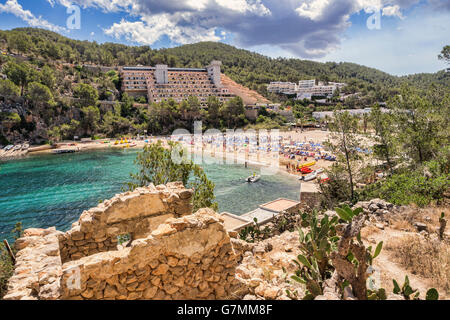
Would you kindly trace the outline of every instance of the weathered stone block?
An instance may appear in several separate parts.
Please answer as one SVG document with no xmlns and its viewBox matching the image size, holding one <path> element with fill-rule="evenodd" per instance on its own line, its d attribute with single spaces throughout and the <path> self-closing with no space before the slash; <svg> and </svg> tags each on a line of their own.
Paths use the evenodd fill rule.
<svg viewBox="0 0 450 320">
<path fill-rule="evenodd" d="M 163 290 L 169 295 L 171 295 L 178 291 L 179 289 L 178 287 L 171 284 L 166 284 L 168 285 L 164 285 Z"/>
<path fill-rule="evenodd" d="M 162 280 L 158 277 L 153 277 L 151 280 L 151 284 L 156 287 L 159 286 L 159 285 L 161 281 Z"/>
<path fill-rule="evenodd" d="M 104 298 L 107 299 L 114 299 L 117 295 L 118 297 L 118 291 L 117 291 L 115 286 L 110 286 L 112 285 L 107 284 L 105 289 L 104 292 Z"/>
<path fill-rule="evenodd" d="M 174 257 L 171 256 L 169 257 L 168 258 L 167 264 L 171 267 L 173 267 L 177 266 L 178 262 L 178 259 Z"/>
<path fill-rule="evenodd" d="M 151 273 L 154 275 L 162 275 L 166 274 L 170 267 L 166 264 L 161 264 Z"/>
<path fill-rule="evenodd" d="M 94 296 L 94 290 L 92 288 L 88 288 L 88 289 L 81 293 L 81 295 L 83 298 L 90 299 Z"/>
</svg>

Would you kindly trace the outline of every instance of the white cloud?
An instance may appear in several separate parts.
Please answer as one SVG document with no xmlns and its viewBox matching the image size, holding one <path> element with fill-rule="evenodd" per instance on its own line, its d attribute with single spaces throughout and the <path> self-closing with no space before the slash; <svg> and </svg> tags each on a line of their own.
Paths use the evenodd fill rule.
<svg viewBox="0 0 450 320">
<path fill-rule="evenodd" d="M 72 3 L 77 4 L 84 8 L 92 7 L 108 12 L 123 12 L 127 14 L 122 20 L 104 29 L 105 34 L 119 39 L 123 38 L 134 42 L 151 45 L 165 36 L 172 42 L 181 44 L 204 40 L 219 41 L 223 39 L 220 34 L 216 36 L 216 30 L 227 32 L 236 45 L 248 47 L 270 45 L 277 46 L 298 56 L 307 58 L 323 56 L 339 48 L 343 32 L 351 25 L 349 20 L 352 15 L 358 12 L 384 9 L 384 15 L 402 17 L 402 9 L 407 8 L 420 0 L 225 0 L 66 0 L 46 0 L 52 3 L 58 3 L 66 6 Z M 443 0 L 427 0 L 431 1 L 445 1 Z"/>
<path fill-rule="evenodd" d="M 22 6 L 15 0 L 7 0 L 4 4 L 0 4 L 0 13 L 7 13 L 12 14 L 26 22 L 29 26 L 34 27 L 44 28 L 53 31 L 62 32 L 66 30 L 65 28 L 55 25 L 49 22 L 41 17 L 37 17 L 28 10 L 24 10 Z"/>
<path fill-rule="evenodd" d="M 359 13 L 368 15 L 375 10 L 381 10 L 384 16 L 404 18 L 404 12 L 414 5 L 428 3 L 427 7 L 442 10 L 450 7 L 448 0 L 45 0 L 53 6 L 57 4 L 65 6 L 76 4 L 83 8 L 94 8 L 107 13 L 112 12 L 122 14 L 122 19 L 108 26 L 103 26 L 105 34 L 118 39 L 123 38 L 133 42 L 150 45 L 166 37 L 174 44 L 182 44 L 200 41 L 221 41 L 227 39 L 240 47 L 254 47 L 263 48 L 272 47 L 296 56 L 306 58 L 320 58 L 340 49 L 345 32 L 351 26 L 350 17 Z"/>
<path fill-rule="evenodd" d="M 248 12 L 257 14 L 262 16 L 271 14 L 270 10 L 262 4 L 260 0 L 215 0 L 217 4 L 218 4 L 224 8 L 230 9 L 236 11 L 240 13 L 244 13 Z"/>
<path fill-rule="evenodd" d="M 262 15 L 267 15 L 271 12 L 262 4 L 261 0 L 167 0 L 163 1 L 157 0 L 46 0 L 53 6 L 56 2 L 66 7 L 72 4 L 76 4 L 85 8 L 92 7 L 101 9 L 107 12 L 114 12 L 123 11 L 131 13 L 135 15 L 152 13 L 159 13 L 159 11 L 167 11 L 171 12 L 176 11 L 202 11 L 214 5 L 227 9 L 242 13 L 250 12 Z"/>
<path fill-rule="evenodd" d="M 307 2 L 303 2 L 296 10 L 297 13 L 301 16 L 309 18 L 312 20 L 316 20 L 322 16 L 325 10 L 329 4 L 329 0 L 314 0 Z"/>
<path fill-rule="evenodd" d="M 184 44 L 201 41 L 221 41 L 226 34 L 216 35 L 216 30 L 230 23 L 235 24 L 235 19 L 270 16 L 271 11 L 259 0 L 169 0 L 157 3 L 153 0 L 143 1 L 133 1 L 133 7 L 127 6 L 125 1 L 123 8 L 131 15 L 139 17 L 138 21 L 131 21 L 124 19 L 103 30 L 106 34 L 118 38 L 122 37 L 130 41 L 151 45 L 166 36 L 174 43 Z M 102 5 L 103 0 L 78 0 L 79 4 L 89 1 L 97 1 L 97 7 Z"/>
<path fill-rule="evenodd" d="M 367 13 L 372 13 L 375 11 L 382 10 L 383 15 L 388 16 L 396 16 L 400 18 L 403 18 L 400 5 L 386 5 L 394 2 L 391 0 L 356 0 L 352 2 L 353 7 L 352 12 L 353 13 L 359 12 L 363 10 Z M 331 0 L 309 0 L 302 2 L 300 6 L 296 8 L 296 12 L 301 16 L 309 18 L 315 21 L 320 20 L 330 10 L 332 2 Z M 408 0 L 401 0 L 398 2 L 408 5 Z M 344 1 L 340 1 L 341 3 Z"/>
<path fill-rule="evenodd" d="M 397 5 L 393 5 L 395 6 L 387 6 L 382 9 L 382 15 L 385 16 L 396 16 L 400 18 L 400 19 L 404 19 L 404 18 L 400 10 L 400 7 Z"/>
<path fill-rule="evenodd" d="M 118 38 L 125 37 L 128 41 L 137 42 L 142 44 L 151 45 L 160 40 L 162 36 L 166 35 L 173 41 L 177 43 L 184 44 L 205 41 L 218 41 L 222 39 L 215 34 L 216 28 L 206 28 L 194 25 L 181 27 L 177 23 L 182 19 L 188 19 L 189 14 L 185 13 L 183 14 L 162 14 L 143 16 L 140 21 L 132 22 L 122 19 L 121 23 L 116 23 L 109 28 L 104 30 L 105 34 Z"/>
<path fill-rule="evenodd" d="M 132 10 L 137 7 L 134 6 L 135 1 L 131 0 L 47 0 L 48 4 L 49 2 L 52 7 L 57 3 L 63 6 L 68 7 L 73 4 L 81 6 L 83 8 L 89 8 L 89 7 L 101 9 L 105 12 L 112 12 L 127 11 Z"/>
</svg>

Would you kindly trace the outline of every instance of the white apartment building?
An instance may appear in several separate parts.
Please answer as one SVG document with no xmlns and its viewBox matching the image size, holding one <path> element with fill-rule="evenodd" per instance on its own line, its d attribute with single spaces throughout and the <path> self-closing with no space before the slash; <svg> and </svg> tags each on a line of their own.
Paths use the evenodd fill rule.
<svg viewBox="0 0 450 320">
<path fill-rule="evenodd" d="M 268 86 L 267 88 L 268 92 L 286 94 L 295 94 L 297 89 L 297 87 L 296 83 L 288 82 L 271 82 Z"/>
<path fill-rule="evenodd" d="M 300 83 L 297 92 L 297 99 L 311 99 L 312 96 L 328 96 L 326 97 L 332 96 L 335 91 L 338 87 L 334 85 L 325 85 L 321 82 L 320 81 L 318 85 L 315 85 L 315 80 L 308 80 L 308 82 L 304 80 L 301 86 Z"/>
<path fill-rule="evenodd" d="M 306 89 L 311 88 L 315 86 L 316 86 L 316 80 L 314 79 L 310 80 L 300 80 L 298 85 L 298 89 Z"/>
<path fill-rule="evenodd" d="M 318 96 L 332 96 L 337 88 L 336 86 L 328 85 L 327 86 L 323 85 L 321 86 L 316 86 L 312 88 L 313 90 L 313 95 Z"/>
<path fill-rule="evenodd" d="M 311 99 L 312 96 L 322 96 L 331 97 L 338 88 L 340 89 L 347 85 L 344 83 L 330 82 L 326 86 L 323 82 L 319 82 L 317 86 L 315 83 L 315 79 L 311 80 L 306 80 L 300 81 L 297 91 L 297 99 L 301 100 L 302 99 Z"/>
<path fill-rule="evenodd" d="M 271 82 L 267 87 L 268 92 L 283 94 L 297 94 L 297 99 L 311 99 L 312 96 L 322 96 L 331 97 L 338 88 L 341 89 L 346 85 L 345 83 L 329 82 L 326 86 L 323 82 L 319 82 L 317 86 L 315 78 L 310 80 L 301 80 L 298 84 L 290 82 Z"/>
</svg>

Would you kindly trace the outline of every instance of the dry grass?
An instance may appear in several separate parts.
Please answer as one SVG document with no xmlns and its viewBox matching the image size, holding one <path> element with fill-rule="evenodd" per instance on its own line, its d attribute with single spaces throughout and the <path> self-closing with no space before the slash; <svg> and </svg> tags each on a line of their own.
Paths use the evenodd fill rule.
<svg viewBox="0 0 450 320">
<path fill-rule="evenodd" d="M 450 291 L 450 243 L 447 241 L 440 241 L 427 239 L 417 235 L 409 235 L 402 238 L 393 240 L 386 244 L 386 249 L 391 250 L 395 259 L 404 267 L 414 274 L 430 279 L 434 286 L 445 290 L 447 295 Z"/>
<path fill-rule="evenodd" d="M 361 238 L 367 240 L 370 236 L 381 232 L 381 230 L 375 226 L 374 225 L 370 225 L 365 227 L 361 230 Z"/>
<path fill-rule="evenodd" d="M 397 219 L 399 220 L 393 220 L 391 223 L 391 228 L 395 229 L 396 230 L 406 231 L 413 232 L 414 230 L 414 228 L 410 222 L 406 220 L 402 219 Z"/>
<path fill-rule="evenodd" d="M 442 212 L 444 212 L 446 219 L 450 221 L 450 207 L 435 207 L 419 208 L 411 206 L 408 209 L 390 218 L 390 224 L 393 229 L 400 230 L 411 231 L 415 231 L 414 222 L 420 222 L 426 224 L 428 228 L 429 232 L 435 232 L 439 227 L 439 218 Z"/>
</svg>

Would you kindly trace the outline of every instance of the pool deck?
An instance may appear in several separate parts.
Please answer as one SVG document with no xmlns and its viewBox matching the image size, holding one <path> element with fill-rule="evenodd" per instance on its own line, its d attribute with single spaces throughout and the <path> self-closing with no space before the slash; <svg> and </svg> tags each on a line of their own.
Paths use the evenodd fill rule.
<svg viewBox="0 0 450 320">
<path fill-rule="evenodd" d="M 295 210 L 299 208 L 300 202 L 283 198 L 281 198 L 261 205 L 256 209 L 246 213 L 240 216 L 227 212 L 220 213 L 224 221 L 225 228 L 229 231 L 239 231 L 242 229 L 255 223 L 256 218 L 258 225 L 263 225 L 269 222 L 282 212 L 284 211 Z"/>
<path fill-rule="evenodd" d="M 283 198 L 264 204 L 259 207 L 266 210 L 277 212 L 278 213 L 289 209 L 299 204 L 299 202 L 297 201 L 292 200 L 288 199 L 283 199 Z"/>
</svg>

